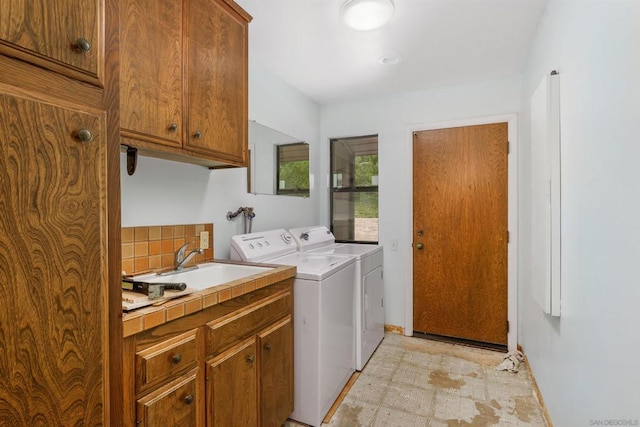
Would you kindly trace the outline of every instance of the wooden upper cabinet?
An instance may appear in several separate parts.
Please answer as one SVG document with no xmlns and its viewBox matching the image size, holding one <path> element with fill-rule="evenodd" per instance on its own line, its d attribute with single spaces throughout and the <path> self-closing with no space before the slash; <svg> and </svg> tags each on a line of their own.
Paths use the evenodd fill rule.
<svg viewBox="0 0 640 427">
<path fill-rule="evenodd" d="M 188 138 L 184 141 L 187 149 L 199 152 L 208 153 L 243 164 L 246 158 L 248 117 L 247 112 L 247 38 L 248 20 L 223 0 L 197 0 L 190 2 L 188 14 L 188 117 Z"/>
<path fill-rule="evenodd" d="M 124 136 L 182 148 L 182 117 L 183 111 L 182 96 L 183 74 L 182 69 L 183 1 L 143 0 L 122 0 L 120 10 L 121 102 L 121 131 Z"/>
<path fill-rule="evenodd" d="M 0 53 L 21 59 L 73 78 L 101 86 L 102 82 L 104 55 L 104 0 L 1 0 L 0 5 L 0 46 Z"/>
<path fill-rule="evenodd" d="M 83 112 L 6 94 L 0 94 L 0 248 L 0 292 L 3 302 L 0 312 L 0 335 L 2 343 L 2 368 L 0 372 L 0 426 L 37 425 L 45 422 L 52 425 L 107 425 L 105 383 L 109 369 L 106 361 L 108 328 L 107 308 L 106 199 L 106 122 L 104 114 Z"/>
<path fill-rule="evenodd" d="M 210 166 L 229 165 L 243 166 L 246 162 L 248 123 L 248 27 L 251 17 L 232 0 L 192 0 L 188 1 L 134 0 L 120 0 L 121 104 L 121 132 L 124 144 L 141 149 L 146 154 Z"/>
</svg>

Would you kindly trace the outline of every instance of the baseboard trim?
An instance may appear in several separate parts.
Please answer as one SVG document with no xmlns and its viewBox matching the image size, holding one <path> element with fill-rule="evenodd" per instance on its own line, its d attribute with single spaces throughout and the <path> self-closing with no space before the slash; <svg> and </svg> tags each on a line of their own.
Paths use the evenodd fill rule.
<svg viewBox="0 0 640 427">
<path fill-rule="evenodd" d="M 350 390 L 357 379 L 361 373 L 357 371 L 353 373 L 345 386 L 332 406 L 327 413 L 325 417 L 322 422 L 324 424 L 329 423 L 331 419 L 335 413 L 345 397 Z"/>
<path fill-rule="evenodd" d="M 547 427 L 554 427 L 550 417 L 548 410 L 546 406 L 541 392 L 538 386 L 530 364 L 529 365 L 528 359 L 525 358 L 525 362 L 528 368 L 529 376 L 531 380 L 535 395 L 539 403 L 543 413 L 543 417 L 545 420 Z M 524 353 L 522 346 L 518 343 L 518 350 Z"/>
<path fill-rule="evenodd" d="M 384 330 L 385 332 L 397 334 L 404 335 L 404 328 L 400 326 L 385 324 L 384 326 Z"/>
</svg>

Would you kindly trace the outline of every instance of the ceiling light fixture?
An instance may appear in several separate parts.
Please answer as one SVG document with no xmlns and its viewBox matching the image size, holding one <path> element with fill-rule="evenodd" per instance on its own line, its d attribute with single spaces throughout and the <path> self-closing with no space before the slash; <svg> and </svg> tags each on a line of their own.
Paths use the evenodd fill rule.
<svg viewBox="0 0 640 427">
<path fill-rule="evenodd" d="M 392 53 L 380 57 L 378 60 L 378 64 L 384 65 L 391 66 L 399 64 L 401 61 L 401 56 L 397 54 Z"/>
<path fill-rule="evenodd" d="M 343 3 L 340 11 L 343 22 L 349 27 L 361 31 L 366 31 L 379 28 L 386 24 L 392 17 L 394 10 L 394 5 L 392 0 L 348 0 Z"/>
</svg>

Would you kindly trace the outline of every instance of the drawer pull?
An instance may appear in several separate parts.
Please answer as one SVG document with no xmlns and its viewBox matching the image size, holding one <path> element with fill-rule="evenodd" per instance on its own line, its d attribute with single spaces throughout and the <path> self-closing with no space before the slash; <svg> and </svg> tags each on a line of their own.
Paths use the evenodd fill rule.
<svg viewBox="0 0 640 427">
<path fill-rule="evenodd" d="M 172 132 L 175 132 L 177 130 L 178 126 L 176 123 L 172 123 L 168 126 L 168 130 Z"/>
<path fill-rule="evenodd" d="M 182 361 L 182 356 L 181 354 L 177 354 L 173 356 L 171 360 L 172 364 L 176 365 Z"/>
<path fill-rule="evenodd" d="M 89 52 L 91 49 L 91 43 L 83 37 L 79 37 L 73 46 L 77 49 L 82 52 Z"/>
<path fill-rule="evenodd" d="M 197 139 L 201 138 L 202 136 L 202 135 L 201 131 L 196 131 L 193 135 L 194 138 Z"/>
<path fill-rule="evenodd" d="M 251 356 L 248 356 L 247 360 L 249 363 L 253 363 L 255 359 L 255 356 L 253 355 L 249 355 Z"/>
<path fill-rule="evenodd" d="M 187 395 L 184 400 L 185 404 L 189 405 L 193 403 L 194 399 L 194 396 L 190 394 L 191 395 Z"/>
<path fill-rule="evenodd" d="M 264 347 L 267 350 L 271 350 L 272 347 L 270 343 L 266 343 Z"/>
</svg>

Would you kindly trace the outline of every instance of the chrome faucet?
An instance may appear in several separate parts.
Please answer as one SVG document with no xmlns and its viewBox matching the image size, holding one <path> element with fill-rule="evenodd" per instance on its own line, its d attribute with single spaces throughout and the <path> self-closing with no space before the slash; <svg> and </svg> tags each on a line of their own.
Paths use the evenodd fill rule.
<svg viewBox="0 0 640 427">
<path fill-rule="evenodd" d="M 185 269 L 184 265 L 188 263 L 192 257 L 198 254 L 202 254 L 204 249 L 200 248 L 194 249 L 185 256 L 185 253 L 188 246 L 195 242 L 189 242 L 181 247 L 176 253 L 175 264 L 175 270 L 183 270 Z"/>
<path fill-rule="evenodd" d="M 158 275 L 167 275 L 174 274 L 179 272 L 192 270 L 198 268 L 197 265 L 186 267 L 184 266 L 197 254 L 203 254 L 204 250 L 201 248 L 197 248 L 191 251 L 185 256 L 186 250 L 188 246 L 194 243 L 194 241 L 187 243 L 179 248 L 175 255 L 175 262 L 174 269 L 169 271 L 159 272 Z"/>
</svg>

